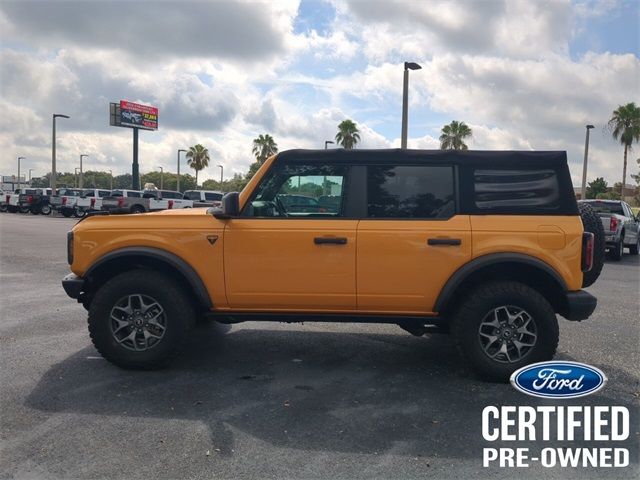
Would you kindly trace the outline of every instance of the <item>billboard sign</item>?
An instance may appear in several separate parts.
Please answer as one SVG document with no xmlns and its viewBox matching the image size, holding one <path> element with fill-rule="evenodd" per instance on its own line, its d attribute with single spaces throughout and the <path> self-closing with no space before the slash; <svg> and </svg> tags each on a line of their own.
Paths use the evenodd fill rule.
<svg viewBox="0 0 640 480">
<path fill-rule="evenodd" d="M 135 103 L 124 100 L 120 100 L 120 119 L 119 126 L 138 128 L 150 130 L 157 130 L 158 126 L 158 109 L 154 107 Z"/>
</svg>

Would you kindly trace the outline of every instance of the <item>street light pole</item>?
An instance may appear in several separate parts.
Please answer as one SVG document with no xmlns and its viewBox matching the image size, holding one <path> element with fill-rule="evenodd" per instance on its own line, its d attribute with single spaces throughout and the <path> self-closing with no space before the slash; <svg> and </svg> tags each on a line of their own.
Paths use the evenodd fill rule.
<svg viewBox="0 0 640 480">
<path fill-rule="evenodd" d="M 22 159 L 26 159 L 26 157 L 19 156 L 18 158 L 17 156 L 18 168 L 18 174 L 17 178 L 18 182 L 18 188 L 22 188 L 20 186 L 21 181 L 20 183 L 21 161 Z"/>
<path fill-rule="evenodd" d="M 581 192 L 581 198 L 583 201 L 586 197 L 586 189 L 587 169 L 588 157 L 589 139 L 590 129 L 594 129 L 594 126 L 589 124 L 585 126 L 586 130 L 585 143 L 584 155 L 583 170 Z"/>
<path fill-rule="evenodd" d="M 50 186 L 53 195 L 55 195 L 56 189 L 56 121 L 57 117 L 69 119 L 70 117 L 66 115 L 60 114 L 53 114 L 52 117 L 52 167 L 50 181 Z"/>
<path fill-rule="evenodd" d="M 113 190 L 113 176 L 111 168 L 109 171 L 108 169 L 110 176 L 110 190 Z"/>
<path fill-rule="evenodd" d="M 401 148 L 406 150 L 407 146 L 408 126 L 408 90 L 409 74 L 409 70 L 417 70 L 422 68 L 420 65 L 414 62 L 404 62 L 403 92 L 402 119 Z"/>
<path fill-rule="evenodd" d="M 160 189 L 163 190 L 163 175 L 164 177 L 163 171 L 163 167 L 161 166 L 157 167 L 160 169 L 161 173 L 161 180 L 160 178 L 161 182 Z"/>
<path fill-rule="evenodd" d="M 87 157 L 90 155 L 86 154 L 81 154 L 80 157 L 80 166 L 79 184 L 79 188 L 83 188 L 83 157 Z"/>
<path fill-rule="evenodd" d="M 220 164 L 216 166 L 220 167 L 221 171 L 220 176 L 220 182 L 222 185 L 223 181 L 223 172 L 224 168 L 222 164 L 221 166 Z"/>
<path fill-rule="evenodd" d="M 77 188 L 78 186 L 78 175 L 79 167 L 75 167 L 74 170 L 74 188 Z"/>
<path fill-rule="evenodd" d="M 180 192 L 180 154 L 181 152 L 185 152 L 186 154 L 186 150 L 182 149 L 179 149 L 177 152 L 177 191 Z"/>
<path fill-rule="evenodd" d="M 34 169 L 29 169 L 29 183 L 31 187 L 32 171 Z"/>
<path fill-rule="evenodd" d="M 328 146 L 328 144 L 334 144 L 334 142 L 329 140 L 326 140 L 324 143 L 324 149 L 327 150 Z"/>
</svg>

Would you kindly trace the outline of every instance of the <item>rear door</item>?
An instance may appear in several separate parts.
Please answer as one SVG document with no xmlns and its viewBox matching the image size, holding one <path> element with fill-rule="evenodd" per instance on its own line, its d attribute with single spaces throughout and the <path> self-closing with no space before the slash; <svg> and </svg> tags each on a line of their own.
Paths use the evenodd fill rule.
<svg viewBox="0 0 640 480">
<path fill-rule="evenodd" d="M 410 313 L 421 314 L 433 312 L 433 306 L 444 284 L 457 269 L 472 258 L 470 216 L 457 214 L 455 179 L 455 167 L 448 165 L 432 165 L 426 164 L 400 165 L 391 163 L 387 165 L 367 165 L 366 191 L 367 199 L 366 218 L 359 222 L 357 234 L 357 302 L 359 311 L 375 313 Z"/>
<path fill-rule="evenodd" d="M 357 219 L 349 219 L 345 213 L 346 191 L 350 170 L 348 166 L 293 162 L 275 164 L 258 185 L 239 218 L 227 220 L 224 235 L 224 258 L 227 299 L 232 308 L 238 310 L 252 310 L 354 311 L 356 307 L 356 234 Z M 339 208 L 332 212 L 309 211 L 295 206 L 286 207 L 281 197 L 295 194 L 316 199 L 328 193 L 339 196 L 341 200 Z"/>
</svg>

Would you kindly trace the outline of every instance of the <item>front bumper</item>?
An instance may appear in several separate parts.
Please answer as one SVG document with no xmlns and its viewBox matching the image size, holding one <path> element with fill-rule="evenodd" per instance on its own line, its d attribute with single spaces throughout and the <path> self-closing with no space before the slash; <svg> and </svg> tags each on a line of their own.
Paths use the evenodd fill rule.
<svg viewBox="0 0 640 480">
<path fill-rule="evenodd" d="M 565 298 L 565 305 L 563 311 L 559 313 L 568 320 L 578 321 L 587 319 L 594 311 L 597 305 L 597 298 L 583 290 L 567 292 Z"/>
<path fill-rule="evenodd" d="M 62 281 L 62 285 L 64 289 L 68 296 L 75 299 L 79 299 L 82 293 L 84 287 L 85 281 L 84 279 L 72 273 L 65 276 Z"/>
</svg>

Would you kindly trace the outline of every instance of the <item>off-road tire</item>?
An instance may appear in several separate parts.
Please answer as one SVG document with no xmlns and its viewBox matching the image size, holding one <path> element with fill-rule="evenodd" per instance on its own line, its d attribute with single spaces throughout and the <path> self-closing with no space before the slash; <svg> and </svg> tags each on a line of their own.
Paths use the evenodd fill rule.
<svg viewBox="0 0 640 480">
<path fill-rule="evenodd" d="M 494 282 L 478 287 L 470 292 L 455 311 L 451 320 L 451 329 L 460 353 L 467 359 L 470 366 L 483 378 L 492 381 L 507 382 L 514 371 L 528 364 L 552 359 L 557 349 L 559 334 L 557 319 L 553 309 L 549 303 L 539 292 L 524 284 L 512 281 Z M 534 320 L 537 331 L 537 338 L 530 351 L 514 363 L 501 363 L 490 358 L 484 351 L 480 342 L 479 328 L 486 315 L 494 309 L 506 305 L 518 307 L 526 311 Z"/>
<path fill-rule="evenodd" d="M 195 321 L 196 316 L 194 307 L 185 291 L 174 281 L 163 274 L 146 270 L 133 270 L 114 277 L 97 290 L 90 305 L 88 319 L 88 329 L 94 346 L 103 357 L 117 366 L 128 369 L 150 370 L 164 367 L 182 350 Z M 116 341 L 112 332 L 110 315 L 113 307 L 121 298 L 134 294 L 148 295 L 159 303 L 166 314 L 165 332 L 161 340 L 151 348 L 141 351 L 134 351 L 124 347 Z"/>
<path fill-rule="evenodd" d="M 628 247 L 631 255 L 638 255 L 639 251 L 640 243 L 640 232 L 638 232 L 636 242 L 635 244 Z"/>
<path fill-rule="evenodd" d="M 624 236 L 624 232 L 622 232 L 621 236 L 620 241 L 615 244 L 614 245 L 610 250 L 610 258 L 615 261 L 620 261 L 622 258 L 624 250 L 624 242 L 623 240 Z"/>
<path fill-rule="evenodd" d="M 594 241 L 593 264 L 591 270 L 583 273 L 583 279 L 582 288 L 588 287 L 595 283 L 601 273 L 604 263 L 604 259 L 606 251 L 606 246 L 603 226 L 601 220 L 591 206 L 586 203 L 578 203 L 579 210 L 585 232 L 591 232 L 594 236 Z"/>
</svg>

